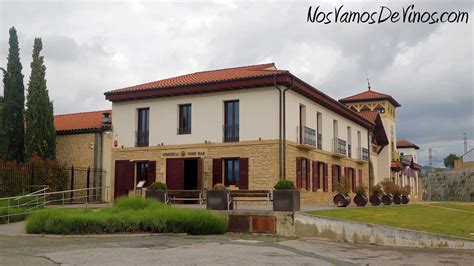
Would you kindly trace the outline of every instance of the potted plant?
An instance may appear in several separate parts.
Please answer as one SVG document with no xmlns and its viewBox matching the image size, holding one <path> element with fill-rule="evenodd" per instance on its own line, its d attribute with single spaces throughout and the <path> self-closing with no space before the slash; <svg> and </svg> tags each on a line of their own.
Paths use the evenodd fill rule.
<svg viewBox="0 0 474 266">
<path fill-rule="evenodd" d="M 402 204 L 408 204 L 409 202 L 409 196 L 411 192 L 411 187 L 407 185 L 405 186 L 401 189 L 402 199 Z"/>
<path fill-rule="evenodd" d="M 401 204 L 402 203 L 402 199 L 401 195 L 402 195 L 400 186 L 395 184 L 394 187 L 392 194 L 393 194 L 393 203 L 397 205 Z"/>
<path fill-rule="evenodd" d="M 289 180 L 280 180 L 275 184 L 273 194 L 273 211 L 286 211 L 291 212 L 300 211 L 300 191 L 296 190 L 293 182 Z"/>
<path fill-rule="evenodd" d="M 336 186 L 335 189 L 338 194 L 335 195 L 333 199 L 334 204 L 338 207 L 346 207 L 350 204 L 351 200 L 351 199 L 348 194 L 349 192 L 346 184 L 346 180 L 343 176 L 341 180 Z"/>
<path fill-rule="evenodd" d="M 357 206 L 361 207 L 362 206 L 366 206 L 368 202 L 368 199 L 366 191 L 366 187 L 362 184 L 361 184 L 355 188 L 355 191 L 356 195 L 354 198 L 354 202 Z"/>
<path fill-rule="evenodd" d="M 167 186 L 165 183 L 161 182 L 154 182 L 147 188 L 146 193 L 146 198 L 153 199 L 157 200 L 164 203 L 166 202 L 166 194 Z"/>
<path fill-rule="evenodd" d="M 395 183 L 389 180 L 384 180 L 386 181 L 382 181 L 381 183 L 382 189 L 383 187 L 384 194 L 382 197 L 382 203 L 385 205 L 391 205 L 393 202 L 393 197 L 392 193 L 394 192 L 395 188 Z"/>
<path fill-rule="evenodd" d="M 214 210 L 228 210 L 233 209 L 233 205 L 229 203 L 229 193 L 227 189 L 223 184 L 219 183 L 215 184 L 212 190 L 208 190 L 207 193 L 206 205 L 207 209 Z"/>
<path fill-rule="evenodd" d="M 371 190 L 372 195 L 370 197 L 370 203 L 374 206 L 378 206 L 380 205 L 382 201 L 381 202 L 381 197 L 383 193 L 382 188 L 380 184 L 376 184 L 378 185 L 373 186 Z"/>
</svg>

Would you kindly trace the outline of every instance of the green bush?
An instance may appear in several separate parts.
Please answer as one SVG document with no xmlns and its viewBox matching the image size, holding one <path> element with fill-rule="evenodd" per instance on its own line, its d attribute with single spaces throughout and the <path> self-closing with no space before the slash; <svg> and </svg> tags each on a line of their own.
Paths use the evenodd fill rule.
<svg viewBox="0 0 474 266">
<path fill-rule="evenodd" d="M 295 186 L 293 182 L 289 180 L 280 180 L 275 184 L 274 189 L 279 190 L 290 190 L 295 189 Z"/>
<path fill-rule="evenodd" d="M 379 197 L 383 194 L 383 192 L 382 188 L 380 184 L 376 184 L 378 185 L 373 186 L 371 190 L 372 194 L 373 195 Z"/>
<path fill-rule="evenodd" d="M 125 197 L 117 200 L 114 206 L 94 211 L 87 209 L 59 209 L 47 210 L 32 214 L 28 219 L 26 225 L 26 231 L 30 233 L 69 234 L 95 234 L 108 233 L 131 232 L 176 233 L 186 233 L 195 235 L 202 234 L 221 234 L 226 232 L 227 226 L 227 220 L 220 214 L 204 210 L 196 210 L 179 208 L 163 204 L 156 201 L 146 200 L 140 197 Z"/>
<path fill-rule="evenodd" d="M 151 184 L 148 189 L 151 190 L 165 190 L 167 189 L 167 185 L 165 183 L 161 182 L 155 182 Z"/>
</svg>

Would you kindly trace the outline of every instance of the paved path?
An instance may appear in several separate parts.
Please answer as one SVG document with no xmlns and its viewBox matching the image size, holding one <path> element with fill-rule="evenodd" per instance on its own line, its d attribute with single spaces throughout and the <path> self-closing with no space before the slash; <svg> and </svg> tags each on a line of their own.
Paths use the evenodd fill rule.
<svg viewBox="0 0 474 266">
<path fill-rule="evenodd" d="M 314 239 L 297 239 L 258 235 L 227 234 L 212 236 L 162 235 L 124 236 L 51 237 L 33 236 L 10 236 L 0 235 L 0 265 L 21 265 L 86 264 L 90 265 L 171 264 L 213 265 L 220 264 L 244 265 L 279 264 L 343 265 L 366 264 L 378 265 L 382 264 L 393 265 L 407 264 L 430 265 L 471 265 L 474 260 L 474 251 L 430 249 L 396 248 L 355 245 L 330 242 Z"/>
</svg>

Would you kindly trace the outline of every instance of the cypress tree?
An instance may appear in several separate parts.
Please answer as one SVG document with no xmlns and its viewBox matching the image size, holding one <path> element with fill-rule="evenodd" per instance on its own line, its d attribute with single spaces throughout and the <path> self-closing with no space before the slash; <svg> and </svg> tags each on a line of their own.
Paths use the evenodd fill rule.
<svg viewBox="0 0 474 266">
<path fill-rule="evenodd" d="M 33 49 L 33 60 L 31 64 L 31 72 L 30 79 L 28 84 L 27 107 L 25 118 L 26 124 L 25 143 L 27 156 L 37 155 L 44 159 L 54 159 L 55 157 L 56 138 L 54 125 L 53 104 L 50 100 L 47 89 L 45 76 L 46 72 L 46 68 L 44 64 L 44 57 L 39 55 L 42 49 L 42 42 L 40 38 L 35 38 Z"/>
<path fill-rule="evenodd" d="M 19 46 L 17 33 L 15 28 L 13 26 L 9 31 L 9 53 L 7 59 L 7 68 L 3 78 L 4 86 L 3 122 L 2 126 L 6 141 L 5 159 L 10 160 L 15 160 L 21 163 L 24 159 L 24 89 L 22 69 L 19 53 Z"/>
</svg>

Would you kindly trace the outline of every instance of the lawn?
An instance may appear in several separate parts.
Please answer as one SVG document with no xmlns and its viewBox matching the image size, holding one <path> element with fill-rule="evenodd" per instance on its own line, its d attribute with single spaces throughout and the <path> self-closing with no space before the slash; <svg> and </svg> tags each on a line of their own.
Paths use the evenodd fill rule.
<svg viewBox="0 0 474 266">
<path fill-rule="evenodd" d="M 25 197 L 17 201 L 12 199 L 8 200 L 0 200 L 0 224 L 4 224 L 8 222 L 15 222 L 25 220 L 27 216 L 26 212 L 31 210 L 31 209 L 36 207 L 36 197 Z M 16 207 L 17 203 L 21 207 Z M 10 209 L 6 207 L 10 205 Z M 7 215 L 11 216 L 8 219 Z M 39 199 L 40 203 L 42 199 Z"/>
<path fill-rule="evenodd" d="M 200 210 L 184 208 L 180 208 L 163 204 L 153 200 L 146 200 L 140 197 L 124 197 L 118 199 L 113 206 L 97 210 L 89 209 L 50 209 L 31 214 L 28 218 L 26 224 L 26 231 L 29 233 L 41 234 L 39 233 L 58 234 L 92 234 L 115 233 L 147 232 L 158 233 L 186 233 L 195 235 L 202 234 L 221 234 L 226 232 L 227 226 L 227 220 L 221 214 L 205 210 Z"/>
<path fill-rule="evenodd" d="M 470 238 L 470 233 L 474 233 L 474 205 L 470 205 L 453 203 L 431 203 L 427 204 L 415 204 L 392 206 L 387 206 L 340 209 L 312 211 L 306 213 L 322 216 L 342 219 L 374 224 L 390 226 L 447 235 Z"/>
</svg>

